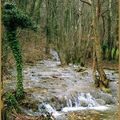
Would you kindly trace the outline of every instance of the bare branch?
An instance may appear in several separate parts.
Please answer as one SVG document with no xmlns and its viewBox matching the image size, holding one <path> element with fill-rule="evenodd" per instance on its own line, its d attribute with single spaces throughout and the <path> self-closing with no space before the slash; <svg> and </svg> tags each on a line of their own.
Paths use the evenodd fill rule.
<svg viewBox="0 0 120 120">
<path fill-rule="evenodd" d="M 82 2 L 90 6 L 91 6 L 91 0 L 86 1 L 84 0 L 79 0 Z"/>
</svg>

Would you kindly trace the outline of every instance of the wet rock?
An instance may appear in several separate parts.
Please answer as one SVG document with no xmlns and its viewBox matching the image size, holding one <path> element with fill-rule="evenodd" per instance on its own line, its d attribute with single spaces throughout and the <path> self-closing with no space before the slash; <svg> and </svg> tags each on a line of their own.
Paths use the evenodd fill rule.
<svg viewBox="0 0 120 120">
<path fill-rule="evenodd" d="M 95 91 L 91 91 L 91 94 L 94 98 L 99 99 L 100 97 L 100 93 L 99 95 L 100 90 L 96 90 L 96 93 Z"/>
<path fill-rule="evenodd" d="M 81 106 L 83 107 L 87 107 L 88 105 L 89 104 L 85 101 L 80 101 Z"/>
<path fill-rule="evenodd" d="M 84 76 L 88 76 L 88 72 L 82 72 L 81 75 Z"/>
<path fill-rule="evenodd" d="M 111 95 L 109 94 L 104 93 L 100 94 L 100 97 L 104 100 L 106 104 L 115 104 L 116 102 L 115 98 Z"/>
<path fill-rule="evenodd" d="M 58 98 L 54 96 L 55 97 L 52 97 L 49 101 L 49 102 L 53 107 L 54 105 L 54 109 L 55 107 L 57 111 L 61 111 L 61 110 L 65 105 L 65 100 L 61 98 L 61 99 Z"/>
<path fill-rule="evenodd" d="M 118 87 L 116 86 L 118 86 L 117 83 L 118 82 L 111 82 L 110 81 L 109 86 L 112 92 L 116 91 L 117 92 Z"/>
<path fill-rule="evenodd" d="M 97 103 L 99 103 L 101 105 L 105 105 L 105 101 L 101 99 L 96 99 Z"/>
<path fill-rule="evenodd" d="M 36 73 L 34 72 L 36 71 L 31 71 L 32 74 Z"/>
<path fill-rule="evenodd" d="M 58 76 L 54 75 L 51 76 L 54 78 L 58 78 Z"/>
<path fill-rule="evenodd" d="M 33 74 L 31 75 L 34 77 L 37 75 Z"/>
<path fill-rule="evenodd" d="M 97 99 L 101 99 L 105 101 L 105 104 L 116 104 L 117 102 L 116 98 L 111 94 L 108 94 L 103 92 L 99 90 L 98 92 L 93 92 L 91 93 L 93 97 Z"/>
<path fill-rule="evenodd" d="M 83 72 L 87 69 L 86 68 L 78 66 L 77 66 L 73 69 L 77 72 Z"/>
<path fill-rule="evenodd" d="M 27 109 L 32 109 L 33 111 L 37 111 L 38 109 L 38 103 L 40 102 L 33 99 L 27 97 L 23 100 L 22 100 L 20 104 L 23 105 L 21 106 Z"/>
</svg>

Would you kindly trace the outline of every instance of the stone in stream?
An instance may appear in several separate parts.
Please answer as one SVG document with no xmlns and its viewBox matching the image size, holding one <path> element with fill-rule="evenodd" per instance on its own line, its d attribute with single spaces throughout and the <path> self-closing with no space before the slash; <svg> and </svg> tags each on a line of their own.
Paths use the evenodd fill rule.
<svg viewBox="0 0 120 120">
<path fill-rule="evenodd" d="M 110 95 L 112 94 L 105 93 L 101 91 L 97 92 L 92 92 L 92 96 L 97 99 L 101 99 L 105 101 L 105 104 L 116 104 L 117 102 L 117 101 L 114 96 Z"/>
<path fill-rule="evenodd" d="M 51 105 L 55 108 L 56 108 L 57 111 L 61 111 L 61 110 L 65 105 L 65 100 L 63 98 L 59 98 L 54 96 L 55 97 L 52 97 L 49 101 L 50 105 Z"/>
<path fill-rule="evenodd" d="M 96 99 L 97 103 L 99 103 L 101 105 L 105 105 L 105 101 L 102 99 Z"/>
<path fill-rule="evenodd" d="M 74 66 L 74 70 L 77 72 L 83 72 L 87 70 L 85 67 L 78 66 Z"/>
<path fill-rule="evenodd" d="M 109 86 L 111 90 L 111 91 L 116 98 L 117 96 L 118 90 L 118 86 L 117 81 L 115 82 L 111 82 L 110 81 Z"/>
</svg>

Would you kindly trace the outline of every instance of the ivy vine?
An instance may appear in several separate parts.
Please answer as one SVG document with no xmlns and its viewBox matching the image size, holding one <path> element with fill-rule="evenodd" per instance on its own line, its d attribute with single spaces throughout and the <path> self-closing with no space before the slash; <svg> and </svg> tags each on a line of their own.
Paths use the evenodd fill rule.
<svg viewBox="0 0 120 120">
<path fill-rule="evenodd" d="M 21 29 L 27 28 L 31 29 L 35 31 L 36 31 L 36 27 L 37 28 L 35 24 L 30 18 L 29 16 L 16 7 L 16 5 L 12 3 L 5 3 L 3 7 L 3 12 L 2 16 L 3 20 L 3 23 L 5 27 L 5 32 L 8 44 L 10 47 L 12 51 L 14 58 L 16 62 L 17 76 L 17 84 L 16 97 L 17 99 L 21 99 L 24 95 L 23 84 L 23 73 L 22 75 L 23 64 L 20 45 L 18 38 L 17 40 L 17 28 L 23 28 Z"/>
</svg>

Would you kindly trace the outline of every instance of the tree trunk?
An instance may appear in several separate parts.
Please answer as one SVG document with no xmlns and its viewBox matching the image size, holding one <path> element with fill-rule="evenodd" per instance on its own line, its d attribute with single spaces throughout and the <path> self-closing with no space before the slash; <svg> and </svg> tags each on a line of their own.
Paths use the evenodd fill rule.
<svg viewBox="0 0 120 120">
<path fill-rule="evenodd" d="M 102 66 L 102 52 L 100 44 L 99 30 L 98 26 L 99 18 L 99 12 L 100 12 L 99 8 L 100 10 L 99 5 L 99 0 L 98 1 L 97 7 L 95 7 L 95 3 L 93 3 L 92 2 L 91 8 L 92 6 L 93 21 L 93 28 L 94 42 L 94 51 L 95 53 L 94 58 L 95 56 L 94 60 L 95 64 L 94 62 L 95 65 L 93 73 L 95 81 L 96 81 L 97 77 L 96 79 L 95 73 L 96 71 L 96 69 L 99 75 L 98 85 L 101 89 L 105 91 L 108 90 L 105 88 L 108 88 L 108 81 L 106 77 L 105 73 Z M 92 1 L 94 2 L 94 0 Z"/>
<path fill-rule="evenodd" d="M 48 0 L 46 0 L 46 29 L 45 27 L 46 31 L 46 51 L 45 49 L 46 54 L 50 54 L 50 45 L 49 47 L 50 41 L 50 1 Z"/>
<path fill-rule="evenodd" d="M 58 53 L 59 59 L 60 57 L 61 66 L 66 66 L 67 65 L 65 57 L 65 54 L 61 51 L 59 51 Z"/>
<path fill-rule="evenodd" d="M 112 53 L 111 55 L 112 51 L 112 40 L 111 33 L 111 29 L 112 23 L 111 25 L 112 20 L 111 22 L 112 13 L 111 8 L 111 2 L 113 1 L 109 0 L 108 4 L 108 8 L 109 12 L 108 13 L 108 60 L 111 60 L 112 58 Z"/>
</svg>

